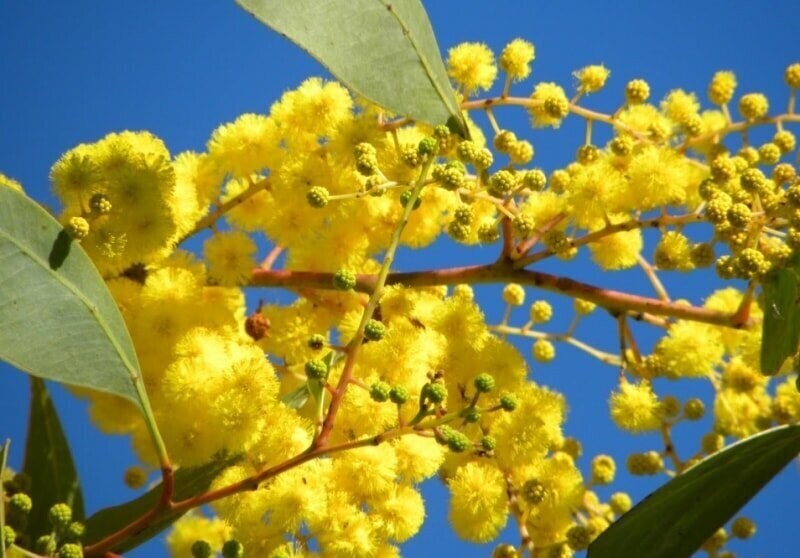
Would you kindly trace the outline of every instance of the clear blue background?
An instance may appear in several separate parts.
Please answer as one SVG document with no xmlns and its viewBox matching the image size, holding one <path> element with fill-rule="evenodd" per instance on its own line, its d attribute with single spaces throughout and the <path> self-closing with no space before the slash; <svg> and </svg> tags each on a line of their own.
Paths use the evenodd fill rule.
<svg viewBox="0 0 800 558">
<path fill-rule="evenodd" d="M 61 153 L 80 142 L 94 141 L 111 131 L 148 129 L 163 138 L 173 153 L 188 149 L 202 150 L 212 129 L 246 111 L 264 112 L 279 95 L 308 76 L 326 73 L 303 52 L 256 22 L 230 1 L 84 1 L 4 0 L 0 5 L 0 171 L 21 181 L 32 196 L 55 204 L 48 187 L 48 169 Z M 533 79 L 572 85 L 571 72 L 589 63 L 603 63 L 613 71 L 607 89 L 585 103 L 612 112 L 628 79 L 642 76 L 650 82 L 655 100 L 675 86 L 697 91 L 703 99 L 709 78 L 718 69 L 735 69 L 743 92 L 762 89 L 777 106 L 785 106 L 787 92 L 781 77 L 786 64 L 800 60 L 797 36 L 800 2 L 648 2 L 629 0 L 609 2 L 547 2 L 541 1 L 451 2 L 430 0 L 427 7 L 442 50 L 464 40 L 483 40 L 498 52 L 507 41 L 522 35 L 538 47 Z M 583 471 L 593 454 L 611 453 L 622 466 L 628 452 L 659 448 L 658 436 L 630 437 L 613 429 L 605 402 L 615 383 L 617 372 L 565 347 L 560 347 L 555 364 L 532 367 L 535 380 L 567 394 L 571 409 L 565 431 L 584 441 Z M 101 437 L 89 423 L 83 405 L 56 386 L 53 390 L 83 482 L 89 512 L 135 496 L 121 481 L 123 469 L 135 462 L 126 439 Z M 754 540 L 732 546 L 743 556 L 786 556 L 800 542 L 796 496 L 800 487 L 797 466 L 792 463 L 746 510 L 758 520 L 759 533 Z M 490 555 L 491 547 L 476 547 L 457 540 L 446 523 L 446 490 L 435 480 L 424 487 L 429 517 L 420 535 L 403 546 L 407 556 L 426 556 L 441 552 L 468 557 Z M 582 141 L 583 122 L 571 117 L 559 133 L 531 130 L 519 109 L 497 109 L 501 125 L 513 128 L 536 145 L 536 163 L 549 171 L 567 162 Z M 0 363 L 0 439 L 12 438 L 11 465 L 20 466 L 27 416 L 27 381 L 24 375 Z M 425 252 L 403 251 L 398 267 L 407 269 L 489 260 L 495 249 L 473 252 L 443 241 Z M 556 268 L 567 275 L 605 286 L 617 286 L 652 295 L 640 273 L 601 275 L 583 259 Z M 579 329 L 579 336 L 613 352 L 617 344 L 611 319 L 597 314 Z M 688 285 L 677 277 L 664 277 L 672 294 L 698 301 L 712 289 L 713 275 L 698 273 Z M 710 426 L 708 419 L 698 426 L 680 426 L 677 435 L 677 449 L 684 457 L 695 451 L 698 436 Z M 623 473 L 614 487 L 642 497 L 664 480 L 629 478 Z M 496 288 L 478 289 L 490 320 L 497 322 L 502 312 Z M 659 393 L 709 395 L 705 384 L 659 385 Z M 166 555 L 161 542 L 157 541 L 128 554 L 133 557 Z M 562 312 L 554 322 L 555 331 L 570 318 L 562 298 L 546 296 Z M 534 82 L 528 81 L 512 90 L 527 96 Z M 652 332 L 640 331 L 643 346 L 652 341 Z M 511 321 L 519 325 L 527 316 L 520 309 Z M 511 527 L 504 540 L 517 543 L 516 531 Z M 518 346 L 529 355 L 530 343 L 521 339 Z M 528 291 L 529 300 L 544 294 Z"/>
</svg>

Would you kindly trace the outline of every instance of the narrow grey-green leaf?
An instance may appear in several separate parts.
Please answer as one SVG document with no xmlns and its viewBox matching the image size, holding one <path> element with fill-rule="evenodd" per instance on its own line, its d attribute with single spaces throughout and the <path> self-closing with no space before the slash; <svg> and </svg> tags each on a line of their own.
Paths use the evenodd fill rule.
<svg viewBox="0 0 800 558">
<path fill-rule="evenodd" d="M 86 520 L 86 535 L 83 540 L 85 546 L 94 544 L 129 524 L 155 506 L 161 495 L 161 483 L 139 497 L 126 503 L 100 510 Z M 241 461 L 241 454 L 213 461 L 201 466 L 176 470 L 174 478 L 175 483 L 173 501 L 181 501 L 206 492 L 215 478 L 225 469 Z M 117 553 L 127 552 L 157 535 L 181 517 L 184 513 L 171 513 L 152 523 L 131 537 L 127 538 L 111 550 Z"/>
<path fill-rule="evenodd" d="M 139 366 L 133 346 L 121 315 L 102 279 L 83 249 L 70 239 L 56 220 L 35 202 L 24 195 L 9 188 L 0 188 L 0 358 L 29 374 L 73 385 L 86 387 L 126 397 L 138 405 L 142 405 L 134 382 L 140 382 Z"/>
<path fill-rule="evenodd" d="M 31 376 L 30 413 L 24 459 L 22 472 L 29 476 L 31 483 L 29 494 L 34 504 L 28 518 L 27 532 L 33 540 L 52 531 L 48 518 L 48 512 L 51 506 L 57 503 L 67 503 L 73 510 L 73 517 L 78 521 L 84 521 L 84 507 L 81 489 L 71 452 L 54 405 L 43 380 Z"/>
<path fill-rule="evenodd" d="M 800 426 L 790 425 L 771 429 L 736 443 L 707 458 L 694 467 L 670 481 L 646 498 L 607 529 L 589 548 L 588 558 L 618 558 L 622 556 L 646 556 L 650 558 L 679 558 L 691 556 L 717 529 L 723 525 L 769 481 L 800 452 Z"/>
<path fill-rule="evenodd" d="M 281 401 L 291 408 L 298 409 L 302 408 L 307 402 L 311 394 L 308 383 L 304 383 L 304 384 L 281 397 Z"/>
<path fill-rule="evenodd" d="M 5 490 L 0 482 L 0 558 L 5 558 L 6 553 L 5 538 L 1 535 L 4 531 L 5 521 L 4 511 L 5 506 L 1 504 L 4 502 Z M 2 474 L 5 468 L 9 449 L 10 447 L 10 441 L 8 438 L 0 449 L 0 479 L 2 478 Z"/>
<path fill-rule="evenodd" d="M 769 375 L 776 374 L 785 360 L 797 351 L 800 338 L 800 287 L 798 283 L 800 276 L 800 259 L 796 258 L 787 267 L 767 276 L 763 284 L 764 302 L 764 318 L 762 328 L 762 343 L 760 361 L 762 372 Z"/>
<path fill-rule="evenodd" d="M 299 45 L 350 88 L 375 103 L 401 115 L 434 125 L 446 123 L 452 117 L 464 136 L 466 128 L 454 91 L 449 81 L 434 33 L 424 8 L 419 0 L 342 0 L 334 1 L 304 0 L 236 0 L 238 4 L 262 22 Z"/>
</svg>

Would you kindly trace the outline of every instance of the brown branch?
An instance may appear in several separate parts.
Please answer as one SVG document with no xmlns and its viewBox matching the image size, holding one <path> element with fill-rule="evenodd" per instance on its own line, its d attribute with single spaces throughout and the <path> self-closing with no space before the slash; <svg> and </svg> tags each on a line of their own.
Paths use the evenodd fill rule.
<svg viewBox="0 0 800 558">
<path fill-rule="evenodd" d="M 231 209 L 241 204 L 258 193 L 271 188 L 271 184 L 269 178 L 265 178 L 257 182 L 252 183 L 249 187 L 232 198 L 216 206 L 214 210 L 196 223 L 194 228 L 179 239 L 176 244 L 180 244 L 187 239 L 206 228 L 212 227 L 226 213 Z"/>
<path fill-rule="evenodd" d="M 742 328 L 750 323 L 738 316 L 695 306 L 690 306 L 608 289 L 574 280 L 570 278 L 527 269 L 516 269 L 503 261 L 491 264 L 451 268 L 436 270 L 390 273 L 387 278 L 386 285 L 401 284 L 408 287 L 422 287 L 465 283 L 482 284 L 515 282 L 540 288 L 544 290 L 582 299 L 592 302 L 615 314 L 632 313 L 637 317 L 645 314 L 696 321 L 725 327 Z M 333 274 L 320 272 L 254 269 L 249 286 L 261 287 L 333 289 Z M 371 293 L 377 279 L 375 275 L 358 275 L 355 290 Z"/>
<path fill-rule="evenodd" d="M 615 233 L 629 231 L 636 229 L 655 228 L 671 225 L 694 223 L 703 221 L 703 217 L 695 212 L 678 216 L 664 215 L 644 220 L 634 219 L 614 224 L 610 224 L 599 230 L 591 232 L 569 241 L 568 248 L 573 248 L 588 244 Z M 543 249 L 526 257 L 517 260 L 514 265 L 517 268 L 521 268 L 555 255 L 550 249 Z"/>
</svg>

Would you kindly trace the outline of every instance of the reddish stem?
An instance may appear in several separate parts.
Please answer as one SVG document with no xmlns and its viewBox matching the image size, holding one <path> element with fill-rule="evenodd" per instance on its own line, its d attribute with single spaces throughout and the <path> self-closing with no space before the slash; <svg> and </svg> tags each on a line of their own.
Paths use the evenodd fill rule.
<svg viewBox="0 0 800 558">
<path fill-rule="evenodd" d="M 750 323 L 729 314 L 700 307 L 685 305 L 608 289 L 577 281 L 570 278 L 527 269 L 516 269 L 505 263 L 500 262 L 492 264 L 468 266 L 437 270 L 389 273 L 386 285 L 401 284 L 408 287 L 419 287 L 467 283 L 478 284 L 514 282 L 537 287 L 547 291 L 559 293 L 593 302 L 613 313 L 628 313 L 637 320 L 645 313 L 712 324 L 725 327 L 742 328 Z M 333 273 L 254 269 L 249 286 L 297 288 L 333 289 Z M 358 275 L 356 289 L 363 292 L 371 292 L 377 278 L 375 275 Z"/>
</svg>

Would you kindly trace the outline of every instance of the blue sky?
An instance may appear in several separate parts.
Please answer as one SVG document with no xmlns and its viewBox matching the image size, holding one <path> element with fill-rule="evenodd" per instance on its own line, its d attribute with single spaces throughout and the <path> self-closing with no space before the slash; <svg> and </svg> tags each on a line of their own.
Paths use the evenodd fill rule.
<svg viewBox="0 0 800 558">
<path fill-rule="evenodd" d="M 302 51 L 256 22 L 229 0 L 214 2 L 140 0 L 136 2 L 7 0 L 0 5 L 0 171 L 21 181 L 33 197 L 53 203 L 47 180 L 49 168 L 61 153 L 80 142 L 95 141 L 110 131 L 147 129 L 163 138 L 173 154 L 188 149 L 201 150 L 213 128 L 245 112 L 263 112 L 285 91 L 309 76 L 326 73 Z M 736 70 L 742 92 L 764 90 L 777 105 L 784 105 L 787 93 L 781 78 L 787 64 L 800 60 L 797 38 L 800 2 L 776 0 L 756 7 L 752 2 L 645 2 L 629 0 L 610 2 L 555 2 L 533 1 L 457 2 L 429 0 L 427 7 L 442 50 L 462 41 L 482 40 L 497 51 L 518 35 L 534 42 L 537 50 L 533 78 L 512 90 L 527 96 L 534 81 L 555 81 L 571 87 L 573 71 L 589 63 L 603 63 L 613 72 L 606 90 L 586 101 L 587 106 L 613 111 L 629 78 L 646 77 L 657 100 L 675 86 L 696 91 L 703 97 L 709 78 L 718 69 Z M 584 440 L 583 470 L 593 454 L 610 453 L 622 464 L 627 453 L 659 447 L 656 437 L 630 437 L 613 429 L 605 402 L 615 383 L 616 371 L 560 346 L 558 359 L 548 366 L 533 366 L 533 379 L 566 393 L 571 406 L 566 431 Z M 122 471 L 134 462 L 126 438 L 101 438 L 89 423 L 82 403 L 55 388 L 55 397 L 84 482 L 84 493 L 89 511 L 132 498 L 135 494 L 121 484 Z M 781 519 L 792 521 L 800 479 L 793 463 L 747 509 L 758 522 L 758 537 L 738 547 L 742 556 L 775 556 L 800 539 Z M 550 171 L 568 162 L 582 140 L 583 122 L 570 118 L 559 133 L 531 130 L 522 111 L 509 108 L 496 113 L 502 124 L 535 144 L 535 163 Z M 424 488 L 429 518 L 420 535 L 403 547 L 409 557 L 444 552 L 466 556 L 487 556 L 491 550 L 458 542 L 446 524 L 446 491 L 434 481 Z M 12 438 L 11 465 L 20 464 L 27 413 L 26 376 L 0 363 L 0 439 Z M 397 266 L 402 270 L 487 260 L 492 254 L 465 250 L 445 241 L 424 252 L 402 251 Z M 542 266 L 590 282 L 651 294 L 640 274 L 601 275 L 583 259 L 566 265 Z M 696 274 L 690 284 L 670 275 L 664 278 L 673 295 L 699 300 L 713 288 L 713 274 Z M 616 344 L 608 317 L 597 315 L 580 328 L 580 335 L 613 352 Z M 682 455 L 693 453 L 698 434 L 709 429 L 709 421 L 677 432 L 677 446 Z M 497 322 L 502 312 L 497 288 L 482 287 L 478 291 L 491 321 Z M 654 481 L 623 477 L 615 486 L 641 498 L 657 485 Z M 568 321 L 565 300 L 528 291 L 529 300 L 545 297 L 556 306 L 555 330 Z M 660 393 L 708 395 L 705 384 L 667 385 Z M 158 541 L 129 554 L 134 557 L 165 555 Z M 530 344 L 521 340 L 519 348 L 529 355 Z M 516 324 L 525 320 L 525 311 L 518 310 Z"/>
</svg>

